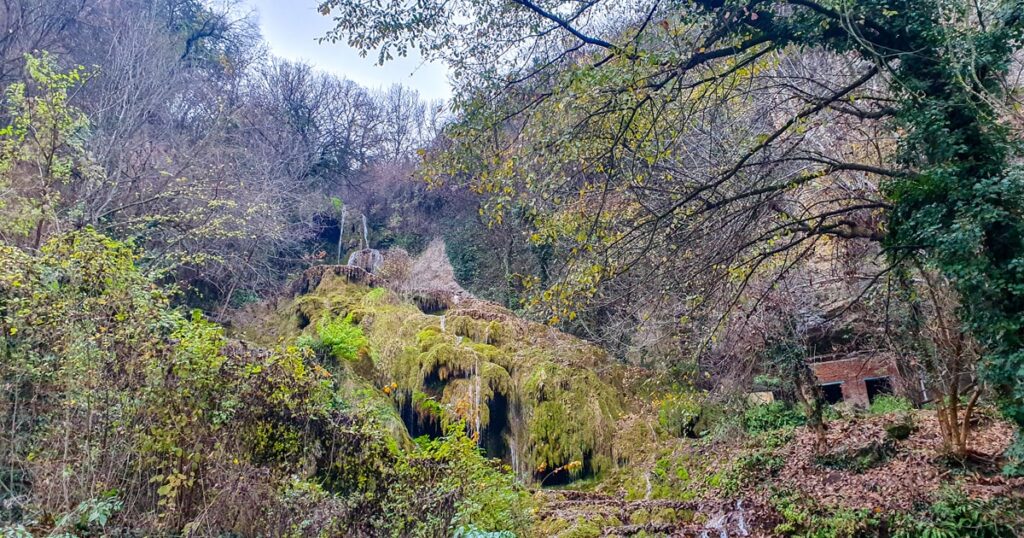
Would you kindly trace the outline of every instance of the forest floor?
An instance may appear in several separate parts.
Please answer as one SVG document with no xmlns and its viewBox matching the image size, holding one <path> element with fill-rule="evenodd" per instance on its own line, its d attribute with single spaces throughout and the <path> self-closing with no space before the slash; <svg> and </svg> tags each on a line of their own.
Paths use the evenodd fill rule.
<svg viewBox="0 0 1024 538">
<path fill-rule="evenodd" d="M 944 487 L 954 484 L 974 499 L 1024 498 L 1024 478 L 1008 478 L 999 474 L 1001 454 L 1012 441 L 1013 427 L 987 413 L 975 420 L 971 462 L 955 463 L 942 455 L 938 422 L 933 411 L 921 410 L 840 419 L 829 422 L 826 453 L 815 455 L 813 434 L 802 427 L 789 432 L 783 445 L 758 447 L 735 439 L 710 444 L 680 443 L 669 455 L 661 457 L 647 475 L 685 475 L 680 466 L 666 464 L 667 460 L 685 461 L 691 470 L 686 482 L 674 481 L 674 488 L 647 488 L 641 499 L 623 489 L 612 491 L 537 490 L 539 530 L 550 536 L 689 536 L 718 538 L 776 536 L 779 525 L 792 524 L 794 506 L 802 514 L 841 512 L 869 517 L 911 512 L 930 504 Z M 909 424 L 909 434 L 893 436 L 893 425 Z M 723 486 L 729 474 L 740 476 L 731 489 Z"/>
</svg>

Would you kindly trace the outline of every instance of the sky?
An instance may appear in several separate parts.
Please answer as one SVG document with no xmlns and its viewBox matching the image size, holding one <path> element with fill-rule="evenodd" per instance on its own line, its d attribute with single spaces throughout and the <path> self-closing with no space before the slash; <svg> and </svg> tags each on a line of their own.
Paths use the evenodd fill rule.
<svg viewBox="0 0 1024 538">
<path fill-rule="evenodd" d="M 318 0 L 247 0 L 248 4 L 257 11 L 262 32 L 274 55 L 294 61 L 304 61 L 331 73 L 348 78 L 370 89 L 385 88 L 397 82 L 417 90 L 424 99 L 448 99 L 451 95 L 446 69 L 443 65 L 426 63 L 411 51 L 408 58 L 399 58 L 381 66 L 376 65 L 376 55 L 372 53 L 365 58 L 360 57 L 358 52 L 344 43 L 318 43 L 317 38 L 321 37 L 333 26 L 331 18 L 320 15 L 316 10 Z"/>
</svg>

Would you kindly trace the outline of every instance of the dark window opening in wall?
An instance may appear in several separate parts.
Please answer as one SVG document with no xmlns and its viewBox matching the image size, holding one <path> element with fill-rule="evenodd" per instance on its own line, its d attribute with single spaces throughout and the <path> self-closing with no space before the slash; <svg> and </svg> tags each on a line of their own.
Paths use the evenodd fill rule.
<svg viewBox="0 0 1024 538">
<path fill-rule="evenodd" d="M 833 405 L 843 401 L 842 382 L 837 382 L 833 383 L 828 383 L 820 385 L 824 400 L 829 404 Z"/>
<path fill-rule="evenodd" d="M 893 395 L 893 390 L 892 385 L 889 377 L 878 377 L 865 379 L 866 388 L 869 401 L 873 403 L 876 397 L 882 395 Z"/>
</svg>

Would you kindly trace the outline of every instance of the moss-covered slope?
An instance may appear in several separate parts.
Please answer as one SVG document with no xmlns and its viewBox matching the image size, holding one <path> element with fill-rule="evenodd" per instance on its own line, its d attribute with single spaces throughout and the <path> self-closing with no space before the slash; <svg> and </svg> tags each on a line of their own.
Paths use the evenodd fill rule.
<svg viewBox="0 0 1024 538">
<path fill-rule="evenodd" d="M 366 338 L 360 349 L 335 354 L 341 367 L 385 399 L 389 397 L 411 436 L 440 433 L 442 424 L 463 421 L 466 428 L 490 454 L 507 460 L 522 477 L 565 479 L 571 471 L 598 472 L 612 465 L 613 432 L 625 405 L 614 382 L 623 373 L 602 350 L 541 324 L 525 321 L 497 305 L 454 294 L 438 293 L 424 313 L 417 295 L 401 295 L 383 286 L 382 280 L 350 266 L 321 266 L 306 272 L 278 302 L 250 309 L 234 323 L 237 331 L 246 338 L 267 343 L 292 342 L 322 344 L 340 327 L 358 328 Z"/>
</svg>

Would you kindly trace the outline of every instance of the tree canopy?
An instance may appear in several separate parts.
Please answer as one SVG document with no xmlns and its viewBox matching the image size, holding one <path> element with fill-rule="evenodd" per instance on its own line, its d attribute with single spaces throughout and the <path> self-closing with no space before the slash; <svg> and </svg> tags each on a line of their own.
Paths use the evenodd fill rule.
<svg viewBox="0 0 1024 538">
<path fill-rule="evenodd" d="M 536 294 L 555 322 L 574 318 L 579 303 L 605 298 L 614 281 L 658 282 L 698 305 L 730 303 L 758 275 L 783 273 L 829 240 L 880 242 L 887 257 L 876 278 L 918 263 L 936 268 L 949 277 L 964 300 L 960 315 L 986 349 L 986 372 L 1001 389 L 1008 413 L 1024 425 L 1024 389 L 1017 381 L 1024 366 L 1021 256 L 1024 252 L 1014 91 L 1009 80 L 1024 27 L 1022 5 L 1017 1 L 877 0 L 862 2 L 789 0 L 664 2 L 660 1 L 360 2 L 332 0 L 322 3 L 322 13 L 334 15 L 338 27 L 327 37 L 380 53 L 381 62 L 415 47 L 427 57 L 450 61 L 463 88 L 458 100 L 464 119 L 451 129 L 446 151 L 432 158 L 434 180 L 462 182 L 487 195 L 486 209 L 496 223 L 513 215 L 534 227 L 533 243 L 556 246 L 569 254 L 559 277 Z"/>
</svg>

